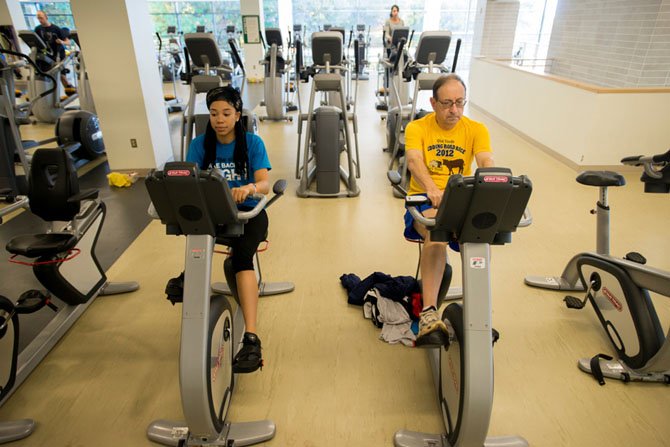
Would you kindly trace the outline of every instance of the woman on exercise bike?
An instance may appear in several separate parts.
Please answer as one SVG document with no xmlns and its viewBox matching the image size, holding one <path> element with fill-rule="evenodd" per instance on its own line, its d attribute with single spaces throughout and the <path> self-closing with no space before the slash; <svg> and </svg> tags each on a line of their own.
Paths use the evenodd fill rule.
<svg viewBox="0 0 670 447">
<path fill-rule="evenodd" d="M 264 143 L 260 137 L 254 134 L 247 132 L 241 120 L 243 105 L 239 92 L 231 86 L 213 88 L 206 96 L 206 103 L 210 113 L 210 119 L 204 134 L 195 138 L 190 144 L 186 160 L 195 163 L 202 169 L 218 168 L 227 179 L 234 199 L 241 210 L 251 210 L 257 201 L 251 197 L 255 194 L 268 194 L 270 189 L 268 172 L 271 167 Z M 266 237 L 268 225 L 267 214 L 264 210 L 245 224 L 244 234 L 232 240 L 232 262 L 246 329 L 243 339 L 243 346 L 233 360 L 233 372 L 238 373 L 250 373 L 262 367 L 261 343 L 256 333 L 257 306 L 259 297 L 256 276 L 254 271 L 253 258 L 259 245 Z"/>
</svg>

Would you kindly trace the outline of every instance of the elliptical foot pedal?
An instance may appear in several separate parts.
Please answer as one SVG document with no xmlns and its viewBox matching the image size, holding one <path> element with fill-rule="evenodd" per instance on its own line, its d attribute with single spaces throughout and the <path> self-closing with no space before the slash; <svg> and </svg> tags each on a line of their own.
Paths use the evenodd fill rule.
<svg viewBox="0 0 670 447">
<path fill-rule="evenodd" d="M 586 303 L 586 298 L 585 300 L 581 300 L 576 297 L 572 296 L 566 296 L 563 301 L 565 302 L 567 307 L 571 309 L 583 309 Z"/>
<path fill-rule="evenodd" d="M 637 252 L 628 252 L 624 257 L 624 259 L 633 262 L 644 265 L 647 261 L 645 257 L 641 254 Z"/>
</svg>

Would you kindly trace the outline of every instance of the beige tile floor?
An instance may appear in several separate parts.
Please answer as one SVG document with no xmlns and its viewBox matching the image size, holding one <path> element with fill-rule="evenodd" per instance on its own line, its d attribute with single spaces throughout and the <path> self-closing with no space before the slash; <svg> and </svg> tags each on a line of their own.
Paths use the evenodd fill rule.
<svg viewBox="0 0 670 447">
<path fill-rule="evenodd" d="M 277 423 L 277 435 L 267 446 L 389 446 L 397 428 L 438 432 L 442 427 L 425 351 L 386 344 L 378 339 L 379 331 L 362 317 L 361 309 L 347 305 L 338 277 L 351 271 L 362 277 L 377 270 L 394 275 L 414 273 L 417 249 L 401 237 L 403 204 L 392 196 L 385 174 L 388 155 L 382 152 L 385 130 L 373 105 L 374 80 L 361 84 L 359 107 L 361 164 L 360 197 L 347 199 L 300 199 L 295 196 L 296 124 L 264 122 L 260 128 L 273 165 L 272 179 L 289 179 L 288 193 L 269 211 L 271 248 L 261 256 L 267 280 L 294 280 L 297 289 L 292 294 L 261 299 L 258 331 L 263 341 L 265 364 L 264 371 L 239 378 L 229 417 L 235 421 L 271 418 Z M 535 186 L 531 202 L 534 224 L 518 232 L 510 245 L 492 249 L 493 323 L 502 336 L 495 348 L 495 394 L 490 435 L 522 434 L 532 446 L 664 446 L 670 443 L 670 426 L 666 423 L 670 399 L 667 386 L 610 382 L 603 388 L 575 367 L 578 358 L 611 351 L 591 309 L 578 313 L 564 308 L 561 294 L 524 287 L 522 278 L 528 274 L 558 274 L 573 253 L 594 248 L 595 217 L 589 214 L 598 193 L 574 182 L 575 172 L 473 108 L 468 115 L 489 125 L 497 164 L 530 176 Z M 108 272 L 111 280 L 139 280 L 142 289 L 130 295 L 98 299 L 0 411 L 0 420 L 30 417 L 39 422 L 34 434 L 16 446 L 85 446 L 152 445 L 145 437 L 146 424 L 157 418 L 181 418 L 177 367 L 180 309 L 169 305 L 162 294 L 166 280 L 182 269 L 184 238 L 166 236 L 159 222 L 152 222 Z M 613 254 L 635 249 L 646 255 L 651 265 L 670 270 L 668 223 L 670 219 L 670 196 L 643 195 L 638 173 L 626 173 L 628 186 L 611 191 Z M 662 321 L 670 322 L 668 300 L 655 299 Z M 660 152 L 668 148 L 633 147 L 631 153 Z M 216 279 L 222 281 L 221 267 L 215 267 Z M 457 275 L 459 259 L 451 255 Z"/>
</svg>

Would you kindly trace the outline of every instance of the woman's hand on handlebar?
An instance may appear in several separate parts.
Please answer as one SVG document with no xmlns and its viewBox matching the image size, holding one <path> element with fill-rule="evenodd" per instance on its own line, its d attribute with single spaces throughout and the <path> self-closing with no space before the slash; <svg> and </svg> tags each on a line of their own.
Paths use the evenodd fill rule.
<svg viewBox="0 0 670 447">
<path fill-rule="evenodd" d="M 243 203 L 248 197 L 256 192 L 256 189 L 253 184 L 248 184 L 241 187 L 232 188 L 231 193 L 234 200 L 237 204 Z"/>
</svg>

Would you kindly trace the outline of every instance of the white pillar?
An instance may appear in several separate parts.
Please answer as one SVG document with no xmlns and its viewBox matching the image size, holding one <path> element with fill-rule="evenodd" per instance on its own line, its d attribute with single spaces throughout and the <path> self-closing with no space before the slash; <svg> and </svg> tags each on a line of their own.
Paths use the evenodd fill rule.
<svg viewBox="0 0 670 447">
<path fill-rule="evenodd" d="M 248 82 L 259 82 L 263 80 L 264 74 L 263 66 L 259 62 L 263 59 L 264 53 L 262 43 L 246 43 L 243 38 L 243 46 L 245 57 L 245 66 Z M 240 0 L 240 12 L 243 17 L 249 15 L 259 17 L 259 31 L 264 34 L 264 18 L 262 0 Z M 250 31 L 245 29 L 243 24 L 243 32 Z"/>
<path fill-rule="evenodd" d="M 112 170 L 145 169 L 161 167 L 173 158 L 167 115 L 152 36 L 154 31 L 146 0 L 108 0 L 102 1 L 80 0 L 69 0 L 81 42 L 95 104 L 104 138 L 109 165 Z"/>
<path fill-rule="evenodd" d="M 0 1 L 0 25 L 13 25 L 18 35 L 18 31 L 27 29 L 25 18 L 20 4 L 18 0 L 8 0 L 4 1 Z M 30 49 L 19 39 L 20 50 L 25 54 L 29 54 Z"/>
<path fill-rule="evenodd" d="M 473 58 L 474 57 L 481 55 L 482 44 L 484 31 L 484 27 L 486 14 L 487 0 L 477 0 L 477 5 L 476 10 L 475 21 L 471 54 Z"/>
<path fill-rule="evenodd" d="M 13 25 L 17 31 L 27 29 L 25 19 L 20 4 L 18 0 L 8 0 L 4 1 L 0 1 L 0 25 Z"/>
<path fill-rule="evenodd" d="M 278 0 L 278 23 L 285 40 L 288 38 L 288 31 L 290 30 L 293 37 L 293 16 L 292 12 L 293 6 L 293 0 Z"/>
<path fill-rule="evenodd" d="M 435 31 L 440 30 L 439 26 L 440 20 L 441 6 L 441 2 L 437 2 L 433 0 L 425 0 L 424 11 L 424 16 L 423 29 L 420 31 Z M 418 39 L 415 41 L 418 42 Z"/>
</svg>

